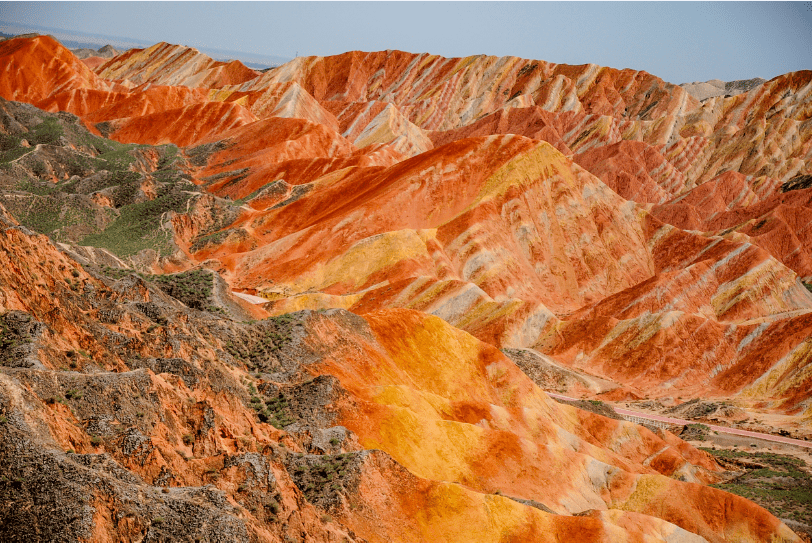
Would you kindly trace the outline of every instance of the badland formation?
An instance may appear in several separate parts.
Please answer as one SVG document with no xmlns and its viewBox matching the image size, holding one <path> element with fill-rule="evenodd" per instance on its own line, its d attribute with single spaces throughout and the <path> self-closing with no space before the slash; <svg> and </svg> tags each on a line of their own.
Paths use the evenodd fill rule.
<svg viewBox="0 0 812 543">
<path fill-rule="evenodd" d="M 621 407 L 798 439 L 812 438 L 812 71 L 796 72 L 764 80 L 673 85 L 645 72 L 504 57 L 451 58 L 394 51 L 303 57 L 264 72 L 212 59 L 191 48 L 163 43 L 144 49 L 71 52 L 48 35 L 0 41 L 0 541 L 479 542 L 571 541 L 803 542 L 812 521 L 809 450 L 765 441 L 726 441 L 705 426 L 640 426 L 617 413 Z"/>
</svg>

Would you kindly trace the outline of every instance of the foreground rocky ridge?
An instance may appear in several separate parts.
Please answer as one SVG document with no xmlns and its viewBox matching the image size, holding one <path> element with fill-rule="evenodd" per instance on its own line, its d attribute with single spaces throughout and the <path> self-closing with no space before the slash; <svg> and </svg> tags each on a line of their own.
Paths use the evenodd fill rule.
<svg viewBox="0 0 812 543">
<path fill-rule="evenodd" d="M 768 513 L 746 500 L 694 483 L 719 480 L 720 468 L 707 456 L 673 437 L 554 403 L 497 350 L 433 317 L 407 310 L 381 311 L 362 318 L 346 311 L 304 312 L 246 324 L 189 308 L 132 273 L 115 279 L 97 266 L 79 264 L 45 239 L 6 219 L 2 237 L 3 340 L 8 350 L 0 375 L 4 540 L 59 540 L 362 541 L 469 540 L 501 541 L 505 533 L 528 538 L 551 533 L 593 541 L 647 538 L 666 541 L 723 541 L 730 529 L 755 542 L 772 536 L 795 542 L 792 532 Z M 721 504 L 725 521 L 693 504 L 709 500 Z M 552 462 L 559 466 L 555 473 L 540 468 Z"/>
<path fill-rule="evenodd" d="M 2 303 L 8 427 L 7 469 L 55 465 L 72 475 L 39 481 L 17 503 L 51 503 L 14 522 L 31 526 L 28 539 L 68 529 L 67 540 L 199 539 L 373 541 L 544 539 L 726 541 L 735 533 L 745 540 L 796 540 L 783 524 L 751 503 L 704 486 L 725 476 L 713 460 L 673 437 L 551 402 L 497 347 L 504 348 L 537 383 L 605 398 L 714 396 L 789 415 L 794 433 L 810 429 L 810 293 L 805 218 L 809 151 L 809 73 L 788 74 L 736 96 L 698 102 L 683 90 L 642 72 L 491 57 L 453 59 L 388 51 L 301 59 L 260 75 L 237 64 L 217 63 L 191 49 L 164 44 L 115 56 L 90 70 L 48 37 L 0 43 L 0 55 L 9 67 L 0 80 L 2 97 L 34 103 L 0 102 L 3 137 L 0 201 L 5 207 L 7 269 Z M 76 510 L 56 514 L 51 488 L 69 487 L 76 497 Z M 262 307 L 231 296 L 230 289 L 265 297 Z M 178 514 L 194 519 L 194 534 L 184 534 Z M 87 482 L 95 476 L 106 481 L 103 493 Z"/>
</svg>

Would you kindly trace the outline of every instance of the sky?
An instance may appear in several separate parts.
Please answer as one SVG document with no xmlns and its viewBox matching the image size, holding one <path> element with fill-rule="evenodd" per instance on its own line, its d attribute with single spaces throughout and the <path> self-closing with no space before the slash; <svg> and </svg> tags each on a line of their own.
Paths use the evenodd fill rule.
<svg viewBox="0 0 812 543">
<path fill-rule="evenodd" d="M 372 51 L 390 49 L 437 54 L 448 57 L 480 54 L 509 55 L 569 64 L 593 63 L 609 67 L 645 70 L 674 84 L 715 79 L 726 81 L 756 77 L 768 79 L 787 72 L 812 68 L 812 2 L 459 2 L 0 2 L 0 22 L 132 39 L 132 45 L 163 41 L 195 47 L 240 52 L 248 60 L 262 56 L 331 55 L 353 50 Z"/>
</svg>

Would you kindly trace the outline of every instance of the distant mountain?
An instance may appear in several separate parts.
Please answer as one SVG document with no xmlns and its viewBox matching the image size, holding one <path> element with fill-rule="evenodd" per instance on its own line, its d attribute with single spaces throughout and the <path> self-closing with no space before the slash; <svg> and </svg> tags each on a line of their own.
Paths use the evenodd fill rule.
<svg viewBox="0 0 812 543">
<path fill-rule="evenodd" d="M 732 96 L 744 93 L 749 91 L 767 81 L 758 77 L 753 79 L 730 81 L 732 82 L 724 82 L 720 80 L 712 80 L 705 82 L 684 83 L 680 85 L 690 94 L 701 101 L 710 98 L 720 96 Z"/>
<path fill-rule="evenodd" d="M 71 51 L 80 59 L 86 59 L 90 57 L 111 58 L 119 54 L 119 51 L 110 45 L 105 45 L 97 50 L 88 48 L 72 49 Z"/>
<path fill-rule="evenodd" d="M 14 36 L 31 36 L 43 34 L 51 35 L 70 50 L 80 50 L 87 49 L 96 51 L 107 44 L 119 51 L 123 51 L 132 48 L 143 48 L 153 43 L 137 39 L 72 31 L 34 25 L 22 25 L 0 21 L 0 38 L 8 38 Z M 216 60 L 228 62 L 232 60 L 240 60 L 248 67 L 260 70 L 279 66 L 292 59 L 288 57 L 261 53 L 248 53 L 240 51 L 215 49 L 203 47 L 199 49 Z M 80 58 L 87 58 L 80 55 L 76 55 Z"/>
</svg>

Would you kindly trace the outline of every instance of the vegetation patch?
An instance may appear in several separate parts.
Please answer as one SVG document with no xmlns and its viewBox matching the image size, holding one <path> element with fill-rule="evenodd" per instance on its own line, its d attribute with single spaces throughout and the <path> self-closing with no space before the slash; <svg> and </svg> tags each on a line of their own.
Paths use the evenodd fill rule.
<svg viewBox="0 0 812 543">
<path fill-rule="evenodd" d="M 164 292 L 182 302 L 190 308 L 201 310 L 208 310 L 211 305 L 210 300 L 213 290 L 213 271 L 200 269 L 175 274 L 157 275 L 149 276 L 148 279 L 152 281 Z"/>
<path fill-rule="evenodd" d="M 296 422 L 290 415 L 288 402 L 284 395 L 280 394 L 277 396 L 263 400 L 255 395 L 251 399 L 251 406 L 257 413 L 260 420 L 273 426 L 279 430 Z"/>
<path fill-rule="evenodd" d="M 292 341 L 291 326 L 294 322 L 294 317 L 290 314 L 275 316 L 256 323 L 252 333 L 234 341 L 228 341 L 224 347 L 227 352 L 236 358 L 243 360 L 250 370 L 276 370 L 276 354 L 286 345 Z"/>
<path fill-rule="evenodd" d="M 92 234 L 81 240 L 80 245 L 104 248 L 121 257 L 132 256 L 145 249 L 154 249 L 163 256 L 171 254 L 171 234 L 160 226 L 163 213 L 172 212 L 180 213 L 186 210 L 186 205 L 191 195 L 182 191 L 177 185 L 161 188 L 156 199 L 124 206 L 119 211 L 119 217 L 101 233 Z"/>
<path fill-rule="evenodd" d="M 771 453 L 730 450 L 712 450 L 708 448 L 701 448 L 719 459 L 724 464 L 726 460 L 739 460 L 751 467 L 737 468 L 737 472 L 743 469 L 744 473 L 727 482 L 715 484 L 711 486 L 746 498 L 765 508 L 778 518 L 788 519 L 812 526 L 812 469 L 801 459 L 791 456 Z"/>
<path fill-rule="evenodd" d="M 65 134 L 58 117 L 47 117 L 40 123 L 27 132 L 19 134 L 0 134 L 0 162 L 8 162 L 21 156 L 35 147 L 40 144 L 53 144 L 58 142 L 59 138 Z M 26 147 L 22 146 L 22 140 L 26 140 L 31 147 Z"/>
<path fill-rule="evenodd" d="M 297 455 L 290 458 L 287 468 L 292 477 L 294 482 L 300 489 L 310 503 L 328 509 L 341 504 L 341 495 L 348 495 L 349 478 L 355 470 L 355 455 L 351 453 L 333 455 Z"/>
</svg>

